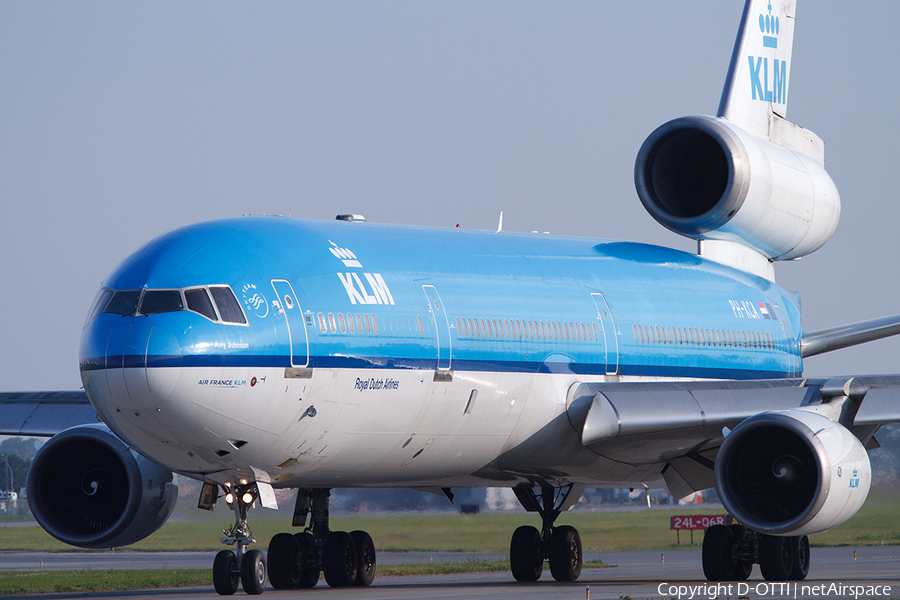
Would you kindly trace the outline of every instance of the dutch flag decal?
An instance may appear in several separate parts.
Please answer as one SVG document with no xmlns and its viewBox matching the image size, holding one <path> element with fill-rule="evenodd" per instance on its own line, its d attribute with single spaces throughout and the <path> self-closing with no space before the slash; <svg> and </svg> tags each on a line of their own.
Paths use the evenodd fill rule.
<svg viewBox="0 0 900 600">
<path fill-rule="evenodd" d="M 770 311 L 766 308 L 766 304 L 762 303 L 763 302 L 758 302 L 758 307 L 761 313 L 765 319 L 772 319 L 772 317 L 769 312 Z"/>
</svg>

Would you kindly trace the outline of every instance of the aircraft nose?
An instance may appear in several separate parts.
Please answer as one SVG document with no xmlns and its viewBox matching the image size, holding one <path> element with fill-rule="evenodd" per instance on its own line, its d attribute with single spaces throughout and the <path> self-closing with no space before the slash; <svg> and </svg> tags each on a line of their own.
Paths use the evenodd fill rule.
<svg viewBox="0 0 900 600">
<path fill-rule="evenodd" d="M 173 392 L 180 378 L 182 369 L 182 348 L 177 336 L 160 324 L 151 322 L 145 317 L 130 318 L 129 322 L 116 324 L 110 328 L 106 350 L 107 405 L 112 409 L 142 410 L 158 406 Z"/>
</svg>

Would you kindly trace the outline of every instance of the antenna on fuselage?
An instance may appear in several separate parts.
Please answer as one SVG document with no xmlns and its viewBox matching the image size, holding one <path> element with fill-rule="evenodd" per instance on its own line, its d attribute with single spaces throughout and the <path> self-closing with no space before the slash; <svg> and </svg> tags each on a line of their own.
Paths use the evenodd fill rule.
<svg viewBox="0 0 900 600">
<path fill-rule="evenodd" d="M 503 211 L 500 211 L 500 214 L 498 228 L 496 233 L 500 233 L 502 231 L 503 221 Z"/>
</svg>

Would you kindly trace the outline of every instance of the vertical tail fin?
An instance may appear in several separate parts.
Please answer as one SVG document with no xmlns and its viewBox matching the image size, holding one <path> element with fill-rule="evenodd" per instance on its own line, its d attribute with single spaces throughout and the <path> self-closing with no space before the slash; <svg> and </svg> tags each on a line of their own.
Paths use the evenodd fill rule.
<svg viewBox="0 0 900 600">
<path fill-rule="evenodd" d="M 785 120 L 787 106 L 795 16 L 796 0 L 747 0 L 742 17 L 717 115 L 723 117 L 751 134 L 764 139 L 771 139 L 773 115 Z"/>
</svg>

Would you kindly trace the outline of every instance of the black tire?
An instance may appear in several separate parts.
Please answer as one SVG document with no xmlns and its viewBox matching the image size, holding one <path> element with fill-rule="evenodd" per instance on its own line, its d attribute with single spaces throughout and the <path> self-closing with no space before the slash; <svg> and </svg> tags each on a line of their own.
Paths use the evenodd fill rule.
<svg viewBox="0 0 900 600">
<path fill-rule="evenodd" d="M 240 581 L 240 575 L 235 554 L 229 550 L 223 550 L 218 552 L 214 560 L 213 571 L 213 580 L 215 591 L 220 595 L 233 595 L 237 591 Z"/>
<path fill-rule="evenodd" d="M 254 549 L 245 553 L 241 562 L 241 582 L 245 592 L 251 595 L 255 595 L 262 594 L 265 589 L 267 581 L 267 572 L 265 555 L 261 551 Z"/>
<path fill-rule="evenodd" d="M 518 582 L 533 582 L 539 579 L 543 570 L 543 559 L 541 553 L 541 533 L 533 526 L 521 526 L 514 531 L 510 546 L 510 562 L 512 575 Z"/>
<path fill-rule="evenodd" d="M 733 558 L 733 550 L 735 541 L 733 531 L 726 525 L 713 525 L 707 529 L 704 535 L 702 550 L 702 562 L 704 574 L 708 581 L 715 582 L 734 580 L 735 572 L 735 562 Z"/>
<path fill-rule="evenodd" d="M 752 572 L 753 564 L 752 556 L 743 556 L 741 543 L 745 536 L 746 529 L 743 525 L 733 524 L 728 526 L 731 531 L 734 538 L 735 565 L 732 581 L 746 581 Z"/>
<path fill-rule="evenodd" d="M 301 573 L 299 581 L 297 585 L 297 589 L 309 589 L 315 587 L 319 579 L 320 570 L 318 553 L 315 547 L 312 535 L 307 532 L 293 534 L 299 545 L 300 556 L 298 561 L 301 568 Z"/>
<path fill-rule="evenodd" d="M 795 536 L 790 538 L 792 545 L 792 551 L 793 555 L 792 566 L 789 578 L 790 580 L 799 581 L 804 580 L 808 575 L 810 564 L 810 548 L 807 536 Z"/>
<path fill-rule="evenodd" d="M 297 587 L 300 579 L 301 566 L 299 562 L 300 554 L 300 544 L 291 533 L 278 533 L 270 541 L 267 553 L 267 561 L 269 581 L 275 589 L 293 589 Z"/>
<path fill-rule="evenodd" d="M 356 564 L 356 550 L 352 537 L 347 532 L 330 532 L 325 540 L 323 551 L 323 569 L 326 581 L 330 587 L 349 587 L 355 583 L 357 571 Z"/>
<path fill-rule="evenodd" d="M 550 547 L 549 558 L 551 574 L 558 581 L 575 581 L 580 576 L 583 561 L 582 548 L 580 536 L 575 528 L 570 526 L 561 526 L 553 529 L 550 538 Z"/>
<path fill-rule="evenodd" d="M 376 575 L 376 555 L 373 541 L 370 535 L 364 531 L 357 530 L 349 533 L 356 548 L 356 563 L 357 571 L 354 586 L 365 587 L 372 585 Z"/>
<path fill-rule="evenodd" d="M 789 579 L 793 568 L 793 546 L 791 538 L 765 535 L 760 535 L 759 546 L 759 564 L 764 579 L 768 581 L 785 581 Z"/>
</svg>

